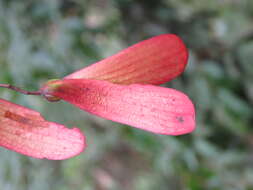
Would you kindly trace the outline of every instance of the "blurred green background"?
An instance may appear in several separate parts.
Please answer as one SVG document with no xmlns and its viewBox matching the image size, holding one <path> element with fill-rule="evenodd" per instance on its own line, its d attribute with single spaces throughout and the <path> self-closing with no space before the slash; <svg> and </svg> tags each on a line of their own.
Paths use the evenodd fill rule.
<svg viewBox="0 0 253 190">
<path fill-rule="evenodd" d="M 0 190 L 155 190 L 253 190 L 253 41 L 253 0 L 83 0 L 48 0 L 40 1 L 0 0 L 0 83 L 10 83 L 31 90 L 37 90 L 42 83 L 52 78 L 60 78 L 74 71 L 115 53 L 146 38 L 163 33 L 174 33 L 182 37 L 190 51 L 189 65 L 183 75 L 168 84 L 168 86 L 181 90 L 189 95 L 196 105 L 197 123 L 197 130 L 191 134 L 177 137 L 157 135 L 92 116 L 64 102 L 50 103 L 39 97 L 29 97 L 4 89 L 0 89 L 0 97 L 39 111 L 46 119 L 81 128 L 87 136 L 88 147 L 81 155 L 65 161 L 52 161 L 29 158 L 2 148 L 0 150 Z"/>
</svg>

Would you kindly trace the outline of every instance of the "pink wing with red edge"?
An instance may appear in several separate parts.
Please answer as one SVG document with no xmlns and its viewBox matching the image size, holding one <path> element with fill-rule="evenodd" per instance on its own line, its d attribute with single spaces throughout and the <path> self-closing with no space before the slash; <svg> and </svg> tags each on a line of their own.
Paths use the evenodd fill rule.
<svg viewBox="0 0 253 190">
<path fill-rule="evenodd" d="M 182 40 L 178 36 L 171 34 L 163 34 L 143 41 L 132 46 L 114 55 L 71 74 L 65 77 L 65 79 L 90 79 L 103 80 L 119 84 L 132 84 L 136 83 L 147 84 L 153 84 L 158 85 L 169 81 L 181 74 L 184 70 L 187 63 L 188 57 L 188 52 Z"/>
<path fill-rule="evenodd" d="M 193 131 L 195 127 L 195 112 L 194 107 L 190 99 L 184 94 L 176 90 L 157 86 L 136 84 L 125 86 L 111 83 L 104 81 L 84 79 L 66 79 L 64 80 L 52 81 L 48 83 L 42 88 L 42 92 L 46 95 L 55 96 L 75 105 L 84 110 L 101 117 L 132 126 L 155 133 L 170 135 L 179 135 L 189 133 Z"/>
<path fill-rule="evenodd" d="M 0 99 L 0 146 L 4 147 L 22 154 L 36 158 L 44 158 L 54 160 L 60 160 L 69 158 L 79 154 L 81 152 L 82 152 L 85 146 L 85 139 L 80 130 L 76 128 L 70 129 L 66 128 L 62 125 L 53 122 L 49 122 L 43 119 L 39 113 L 19 105 L 14 104 L 10 102 Z"/>
</svg>

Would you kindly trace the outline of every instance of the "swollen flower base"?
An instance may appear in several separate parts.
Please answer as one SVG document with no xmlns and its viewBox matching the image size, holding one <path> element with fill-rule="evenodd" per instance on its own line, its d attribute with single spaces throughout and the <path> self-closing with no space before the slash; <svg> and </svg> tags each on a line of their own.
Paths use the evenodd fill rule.
<svg viewBox="0 0 253 190">
<path fill-rule="evenodd" d="M 189 98 L 183 93 L 173 89 L 163 87 L 155 86 L 169 81 L 181 74 L 184 70 L 187 63 L 188 56 L 188 52 L 184 44 L 178 36 L 171 34 L 164 34 L 141 42 L 97 63 L 73 73 L 60 80 L 53 80 L 46 82 L 39 91 L 25 93 L 40 95 L 44 96 L 47 100 L 52 101 L 64 100 L 92 114 L 114 121 L 125 124 L 154 133 L 168 135 L 180 135 L 189 133 L 193 131 L 195 127 L 195 113 L 194 106 Z M 37 112 L 28 109 L 11 103 L 4 100 L 0 100 L 0 145 L 20 153 L 37 158 L 58 159 L 65 159 L 79 154 L 86 146 L 85 139 L 78 129 L 69 129 L 59 124 L 45 121 Z"/>
</svg>

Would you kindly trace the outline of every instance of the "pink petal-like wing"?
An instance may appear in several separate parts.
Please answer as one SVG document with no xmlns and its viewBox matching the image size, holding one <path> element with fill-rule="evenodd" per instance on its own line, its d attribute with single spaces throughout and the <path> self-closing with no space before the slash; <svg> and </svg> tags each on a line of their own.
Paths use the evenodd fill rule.
<svg viewBox="0 0 253 190">
<path fill-rule="evenodd" d="M 83 79 L 66 79 L 64 80 L 50 81 L 41 89 L 45 96 L 53 96 L 58 97 L 70 103 L 75 105 L 84 110 L 101 117 L 132 126 L 155 133 L 170 135 L 179 135 L 192 132 L 195 127 L 195 113 L 193 104 L 186 95 L 176 90 L 157 86 L 135 84 L 126 86 L 110 83 L 106 81 Z"/>
<path fill-rule="evenodd" d="M 183 72 L 188 60 L 188 52 L 182 40 L 178 36 L 171 34 L 163 34 L 143 41 L 132 46 L 114 55 L 71 74 L 65 77 L 65 79 L 79 79 L 77 78 L 103 80 L 119 84 L 132 84 L 136 83 L 147 84 L 153 84 L 158 85 L 167 82 L 181 74 Z"/>
<path fill-rule="evenodd" d="M 66 128 L 62 125 L 53 122 L 49 122 L 43 119 L 39 113 L 19 105 L 14 104 L 10 102 L 0 99 L 0 146 L 2 146 L 9 149 L 20 153 L 29 156 L 42 159 L 43 158 L 54 160 L 60 160 L 69 158 L 81 153 L 85 146 L 85 139 L 80 130 L 76 128 L 70 129 Z"/>
</svg>

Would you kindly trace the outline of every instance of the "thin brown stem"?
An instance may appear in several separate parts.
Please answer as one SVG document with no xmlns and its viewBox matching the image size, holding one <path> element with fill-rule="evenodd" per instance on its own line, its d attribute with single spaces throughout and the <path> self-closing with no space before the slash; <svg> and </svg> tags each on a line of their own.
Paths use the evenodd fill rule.
<svg viewBox="0 0 253 190">
<path fill-rule="evenodd" d="M 28 95 L 41 95 L 41 92 L 39 91 L 30 91 L 24 90 L 18 87 L 8 84 L 0 84 L 0 87 L 10 89 L 23 94 Z"/>
</svg>

